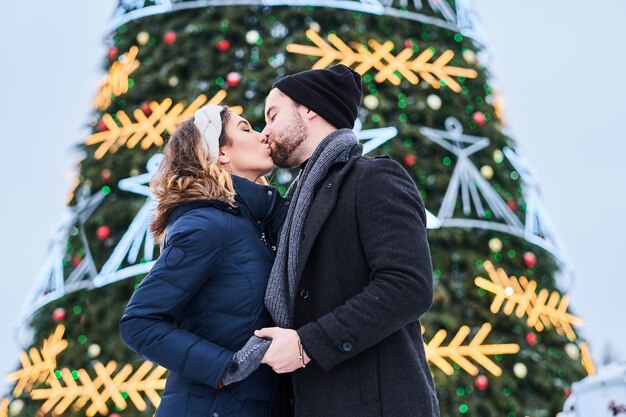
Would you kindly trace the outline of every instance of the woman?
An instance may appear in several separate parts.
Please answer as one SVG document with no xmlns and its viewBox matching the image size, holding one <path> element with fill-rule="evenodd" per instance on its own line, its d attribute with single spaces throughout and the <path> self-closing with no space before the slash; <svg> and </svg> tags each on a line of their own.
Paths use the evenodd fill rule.
<svg viewBox="0 0 626 417">
<path fill-rule="evenodd" d="M 158 202 L 152 225 L 152 233 L 163 241 L 161 254 L 153 267 L 134 293 L 120 321 L 120 332 L 125 343 L 140 355 L 170 370 L 156 417 L 268 417 L 276 415 L 273 407 L 278 406 L 276 376 L 268 365 L 258 365 L 270 342 L 246 343 L 256 329 L 272 326 L 273 322 L 264 305 L 264 295 L 275 252 L 275 238 L 280 221 L 287 209 L 276 189 L 268 186 L 262 176 L 273 169 L 271 150 L 264 135 L 253 130 L 245 119 L 222 107 L 208 105 L 197 111 L 193 119 L 184 122 L 166 144 L 164 158 L 151 185 Z"/>
</svg>

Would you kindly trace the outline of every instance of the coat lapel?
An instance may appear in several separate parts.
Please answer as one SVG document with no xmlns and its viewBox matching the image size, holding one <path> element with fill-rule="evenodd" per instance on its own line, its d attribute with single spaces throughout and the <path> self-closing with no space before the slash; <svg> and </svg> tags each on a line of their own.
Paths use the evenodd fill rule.
<svg viewBox="0 0 626 417">
<path fill-rule="evenodd" d="M 300 277 L 314 243 L 322 227 L 333 210 L 337 200 L 341 183 L 358 157 L 351 157 L 340 169 L 326 176 L 323 181 L 319 184 L 319 188 L 316 192 L 303 228 L 302 239 L 298 256 L 297 273 L 298 281 Z"/>
</svg>

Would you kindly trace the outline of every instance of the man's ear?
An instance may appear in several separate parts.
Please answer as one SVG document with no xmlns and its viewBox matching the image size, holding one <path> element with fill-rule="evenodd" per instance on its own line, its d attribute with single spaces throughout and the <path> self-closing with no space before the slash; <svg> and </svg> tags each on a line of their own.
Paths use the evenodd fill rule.
<svg viewBox="0 0 626 417">
<path fill-rule="evenodd" d="M 228 155 L 226 147 L 220 147 L 218 157 L 218 162 L 224 165 L 226 165 L 230 163 L 230 159 Z"/>
<path fill-rule="evenodd" d="M 311 120 L 318 116 L 318 114 L 312 110 L 305 107 L 302 107 L 307 110 L 306 111 L 304 118 Z"/>
</svg>

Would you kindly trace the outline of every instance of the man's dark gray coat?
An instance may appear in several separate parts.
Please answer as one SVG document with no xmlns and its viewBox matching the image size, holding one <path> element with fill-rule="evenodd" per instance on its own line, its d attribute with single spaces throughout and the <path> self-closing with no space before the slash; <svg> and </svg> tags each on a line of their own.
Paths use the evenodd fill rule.
<svg viewBox="0 0 626 417">
<path fill-rule="evenodd" d="M 433 300 L 432 268 L 426 232 L 425 210 L 415 183 L 398 163 L 387 158 L 360 157 L 360 146 L 355 146 L 353 150 L 339 158 L 319 185 L 304 226 L 298 262 L 298 285 L 294 313 L 294 325 L 312 362 L 292 374 L 296 417 L 428 417 L 439 416 L 437 399 L 423 344 L 419 319 L 431 307 Z"/>
</svg>

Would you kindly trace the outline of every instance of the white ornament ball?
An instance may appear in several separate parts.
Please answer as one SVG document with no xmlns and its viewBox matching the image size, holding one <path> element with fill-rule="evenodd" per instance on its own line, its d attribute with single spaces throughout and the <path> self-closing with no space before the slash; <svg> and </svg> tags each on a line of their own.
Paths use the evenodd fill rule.
<svg viewBox="0 0 626 417">
<path fill-rule="evenodd" d="M 138 43 L 141 45 L 145 45 L 149 42 L 150 38 L 150 36 L 148 32 L 143 31 L 138 33 L 136 38 Z"/>
<path fill-rule="evenodd" d="M 24 406 L 24 402 L 20 399 L 17 399 L 12 402 L 11 403 L 9 407 L 9 414 L 13 416 L 19 414 L 23 410 Z"/>
<path fill-rule="evenodd" d="M 491 238 L 488 243 L 489 247 L 492 252 L 500 252 L 502 248 L 503 245 L 501 240 L 498 238 Z"/>
<path fill-rule="evenodd" d="M 492 167 L 488 165 L 485 165 L 481 167 L 480 171 L 484 178 L 489 179 L 493 178 L 494 172 Z"/>
<path fill-rule="evenodd" d="M 576 345 L 572 343 L 568 343 L 565 347 L 566 354 L 572 359 L 575 360 L 579 359 L 580 355 L 580 351 L 577 345 Z"/>
<path fill-rule="evenodd" d="M 278 180 L 280 184 L 285 184 L 289 183 L 293 179 L 293 175 L 290 172 L 286 170 L 279 170 L 278 175 Z"/>
<path fill-rule="evenodd" d="M 101 352 L 101 347 L 97 344 L 93 344 L 88 347 L 88 351 L 87 352 L 89 357 L 91 358 L 95 358 L 99 356 Z"/>
<path fill-rule="evenodd" d="M 513 368 L 514 375 L 521 379 L 525 378 L 527 374 L 527 366 L 522 363 L 516 363 Z"/>
<path fill-rule="evenodd" d="M 476 55 L 474 51 L 467 49 L 462 54 L 466 62 L 472 64 L 476 62 Z"/>
<path fill-rule="evenodd" d="M 376 96 L 372 95 L 368 95 L 364 97 L 363 102 L 364 106 L 369 109 L 371 110 L 377 108 L 379 104 L 379 100 Z"/>
<path fill-rule="evenodd" d="M 168 81 L 169 85 L 172 87 L 176 87 L 178 85 L 179 81 L 179 80 L 176 76 L 172 76 Z"/>
<path fill-rule="evenodd" d="M 312 22 L 309 26 L 310 29 L 316 32 L 319 32 L 321 30 L 321 26 L 316 22 Z"/>
<path fill-rule="evenodd" d="M 255 30 L 250 30 L 252 31 L 248 31 L 245 36 L 246 42 L 250 44 L 256 44 L 260 37 L 260 36 L 259 32 Z"/>
<path fill-rule="evenodd" d="M 431 94 L 427 97 L 426 101 L 428 106 L 433 110 L 437 110 L 441 108 L 442 102 L 441 98 L 435 94 Z"/>
</svg>

